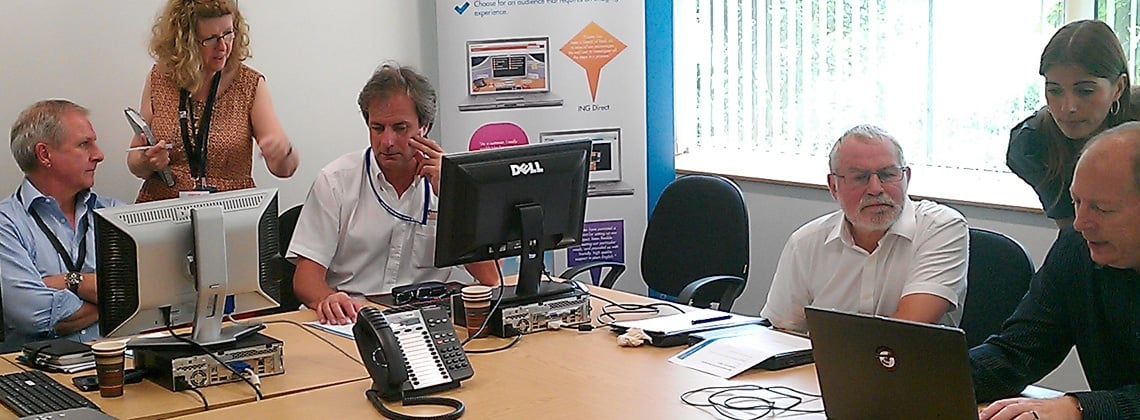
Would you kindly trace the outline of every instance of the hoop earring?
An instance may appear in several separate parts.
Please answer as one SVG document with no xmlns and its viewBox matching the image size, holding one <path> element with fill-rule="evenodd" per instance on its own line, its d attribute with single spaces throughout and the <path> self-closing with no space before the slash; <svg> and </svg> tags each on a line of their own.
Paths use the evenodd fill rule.
<svg viewBox="0 0 1140 420">
<path fill-rule="evenodd" d="M 1118 99 L 1111 104 L 1110 109 L 1110 114 L 1114 115 L 1118 113 L 1120 109 L 1121 105 L 1120 104 L 1120 100 Z"/>
</svg>

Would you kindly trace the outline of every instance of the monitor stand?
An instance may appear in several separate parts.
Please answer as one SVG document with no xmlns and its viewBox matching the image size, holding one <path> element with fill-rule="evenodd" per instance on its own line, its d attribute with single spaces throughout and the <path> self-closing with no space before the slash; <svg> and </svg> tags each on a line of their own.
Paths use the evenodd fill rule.
<svg viewBox="0 0 1140 420">
<path fill-rule="evenodd" d="M 197 293 L 193 327 L 191 335 L 188 339 L 174 336 L 154 338 L 138 338 L 130 340 L 127 345 L 131 347 L 151 347 L 192 346 L 191 342 L 201 346 L 231 343 L 265 327 L 261 323 L 246 324 L 234 322 L 231 326 L 221 327 L 225 315 L 224 310 L 229 288 L 229 278 L 226 249 L 226 242 L 223 210 L 220 206 L 190 209 L 190 218 L 194 235 L 194 250 L 187 258 L 188 267 L 194 278 Z M 162 308 L 165 325 L 175 324 L 171 316 L 171 307 Z"/>
<path fill-rule="evenodd" d="M 220 334 L 218 339 L 203 343 L 193 338 L 194 334 L 181 334 L 177 336 L 149 337 L 136 337 L 131 339 L 127 342 L 127 346 L 133 348 L 168 347 L 193 347 L 192 342 L 204 346 L 219 344 L 231 343 L 242 339 L 265 328 L 265 325 L 261 323 L 233 323 L 233 325 L 219 328 Z"/>
<path fill-rule="evenodd" d="M 546 298 L 556 296 L 576 290 L 568 283 L 557 282 L 545 280 L 538 283 L 538 290 L 536 294 L 522 296 L 518 295 L 516 286 L 509 286 L 497 287 L 493 289 L 492 298 L 492 303 L 502 295 L 502 300 L 500 307 L 516 306 L 543 300 Z"/>
</svg>

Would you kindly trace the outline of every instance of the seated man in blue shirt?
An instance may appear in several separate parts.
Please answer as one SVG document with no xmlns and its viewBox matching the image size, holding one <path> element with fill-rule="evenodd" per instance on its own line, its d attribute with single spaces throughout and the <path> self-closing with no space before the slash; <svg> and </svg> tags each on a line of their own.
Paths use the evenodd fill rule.
<svg viewBox="0 0 1140 420">
<path fill-rule="evenodd" d="M 58 337 L 87 341 L 99 338 L 96 323 L 98 319 L 92 210 L 120 204 L 115 200 L 98 196 L 92 189 L 96 166 L 105 158 L 96 143 L 96 134 L 87 116 L 88 110 L 67 100 L 46 100 L 35 103 L 20 113 L 11 130 L 11 151 L 25 178 L 14 194 L 0 202 L 0 272 L 6 337 L 5 350 L 15 350 L 25 342 Z"/>
<path fill-rule="evenodd" d="M 1089 142 L 1077 163 L 1070 190 L 1075 210 L 1074 230 L 1062 232 L 1032 281 L 1028 292 L 1001 331 L 970 351 L 977 401 L 986 401 L 1014 396 L 1055 369 L 1075 345 L 1090 390 L 1048 399 L 1013 398 L 996 401 L 980 412 L 980 419 L 1113 419 L 1140 418 L 1140 237 L 1140 122 L 1128 122 L 1098 135 Z"/>
</svg>

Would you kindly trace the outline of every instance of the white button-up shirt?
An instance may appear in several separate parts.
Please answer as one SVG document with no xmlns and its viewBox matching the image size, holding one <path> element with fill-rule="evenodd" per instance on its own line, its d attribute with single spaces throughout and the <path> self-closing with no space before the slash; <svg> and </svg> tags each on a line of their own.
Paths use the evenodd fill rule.
<svg viewBox="0 0 1140 420">
<path fill-rule="evenodd" d="M 384 177 L 372 153 L 358 151 L 343 155 L 321 169 L 311 188 L 302 210 L 287 254 L 288 258 L 305 257 L 327 268 L 326 281 L 331 288 L 356 296 L 388 293 L 393 287 L 433 280 L 447 281 L 451 268 L 434 268 L 437 200 L 436 194 L 426 194 L 429 212 L 427 225 L 398 219 L 380 204 L 380 199 L 396 212 L 418 221 L 425 217 L 424 208 L 425 193 L 431 189 L 428 180 L 418 177 L 402 196 L 397 196 L 395 189 Z M 365 158 L 370 160 L 370 172 L 366 174 Z M 372 176 L 375 193 L 367 178 Z"/>
<path fill-rule="evenodd" d="M 803 307 L 809 305 L 868 314 L 888 316 L 896 312 L 901 298 L 910 294 L 925 293 L 941 297 L 951 303 L 951 308 L 939 323 L 955 326 L 961 318 L 961 309 L 966 298 L 968 247 L 968 228 L 964 217 L 954 209 L 929 201 L 914 202 L 907 198 L 899 220 L 890 227 L 873 253 L 868 253 L 855 244 L 841 210 L 818 218 L 806 224 L 793 233 L 783 249 L 766 303 L 760 314 L 778 327 L 806 333 L 806 323 Z"/>
</svg>

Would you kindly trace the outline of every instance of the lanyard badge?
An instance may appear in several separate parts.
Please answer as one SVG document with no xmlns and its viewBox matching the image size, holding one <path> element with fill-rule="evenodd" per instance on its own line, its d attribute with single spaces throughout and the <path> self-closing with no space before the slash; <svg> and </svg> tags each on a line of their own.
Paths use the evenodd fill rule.
<svg viewBox="0 0 1140 420">
<path fill-rule="evenodd" d="M 216 188 L 206 184 L 207 160 L 207 143 L 214 105 L 221 76 L 221 71 L 214 73 L 201 120 L 195 127 L 192 102 L 189 92 L 185 89 L 180 90 L 179 118 L 183 145 L 191 175 L 195 181 L 195 191 L 210 192 L 217 192 Z"/>
<path fill-rule="evenodd" d="M 412 217 L 399 212 L 385 202 L 376 189 L 371 171 L 371 164 L 372 148 L 369 146 L 364 155 L 364 160 L 365 166 L 364 175 L 368 180 L 373 193 L 379 204 L 391 215 L 399 220 L 422 225 L 427 225 L 429 218 L 429 209 L 431 190 L 431 183 L 424 177 L 423 182 L 425 182 L 422 218 L 418 220 Z"/>
</svg>

